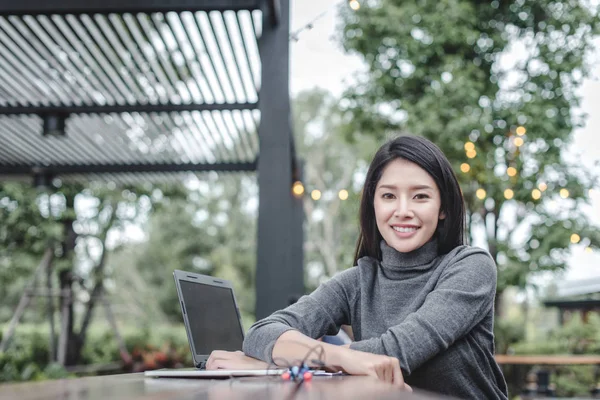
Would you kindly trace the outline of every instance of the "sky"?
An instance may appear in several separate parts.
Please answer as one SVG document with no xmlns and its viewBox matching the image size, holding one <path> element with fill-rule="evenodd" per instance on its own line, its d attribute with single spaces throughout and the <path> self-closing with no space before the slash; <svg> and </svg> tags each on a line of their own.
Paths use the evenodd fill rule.
<svg viewBox="0 0 600 400">
<path fill-rule="evenodd" d="M 301 91 L 317 87 L 326 89 L 335 94 L 340 94 L 347 85 L 364 67 L 359 57 L 345 54 L 335 39 L 336 27 L 339 22 L 335 6 L 340 0 L 291 0 L 291 29 L 292 33 L 302 29 L 308 23 L 319 17 L 313 24 L 313 28 L 297 33 L 298 41 L 291 41 L 290 80 L 290 88 L 293 96 Z M 569 158 L 580 159 L 583 164 L 600 175 L 600 168 L 593 166 L 594 162 L 600 162 L 600 113 L 594 112 L 600 108 L 600 56 L 598 56 L 597 69 L 592 72 L 592 77 L 584 82 L 581 88 L 582 103 L 581 110 L 588 115 L 585 127 L 575 132 L 573 144 L 569 150 Z M 600 251 L 589 253 L 585 252 L 583 246 L 573 246 L 569 267 L 562 280 L 567 281 L 583 280 L 596 277 L 600 278 Z M 592 206 L 587 210 L 591 220 L 600 225 L 600 186 L 592 197 Z M 600 54 L 600 41 L 597 52 Z"/>
</svg>

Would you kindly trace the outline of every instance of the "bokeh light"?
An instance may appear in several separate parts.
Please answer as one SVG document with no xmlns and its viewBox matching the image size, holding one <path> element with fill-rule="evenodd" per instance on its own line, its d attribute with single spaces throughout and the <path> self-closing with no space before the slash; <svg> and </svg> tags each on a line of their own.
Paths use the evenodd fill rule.
<svg viewBox="0 0 600 400">
<path fill-rule="evenodd" d="M 295 196 L 299 197 L 300 196 L 304 193 L 305 190 L 303 185 L 302 182 L 298 181 L 297 181 L 295 182 L 294 182 L 292 190 Z"/>
</svg>

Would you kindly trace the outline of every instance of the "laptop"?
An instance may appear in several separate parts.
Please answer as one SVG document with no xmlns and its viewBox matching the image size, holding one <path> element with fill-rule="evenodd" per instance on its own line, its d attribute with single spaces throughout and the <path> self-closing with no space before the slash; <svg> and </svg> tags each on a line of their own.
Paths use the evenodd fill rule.
<svg viewBox="0 0 600 400">
<path fill-rule="evenodd" d="M 205 369 L 208 358 L 213 350 L 222 350 L 231 351 L 242 350 L 244 335 L 240 314 L 231 283 L 223 279 L 179 270 L 175 270 L 173 274 L 186 331 L 195 368 L 171 369 L 162 369 L 144 372 L 147 377 L 193 377 L 222 378 L 244 376 L 280 375 L 286 369 L 252 370 L 213 370 L 209 371 Z"/>
</svg>

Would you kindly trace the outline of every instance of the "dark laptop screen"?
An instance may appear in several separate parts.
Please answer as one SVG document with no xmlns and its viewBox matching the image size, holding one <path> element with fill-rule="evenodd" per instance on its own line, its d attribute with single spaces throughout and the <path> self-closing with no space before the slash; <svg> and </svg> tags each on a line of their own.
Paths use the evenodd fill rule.
<svg viewBox="0 0 600 400">
<path fill-rule="evenodd" d="M 233 291 L 227 288 L 180 280 L 181 289 L 196 355 L 207 355 L 214 350 L 222 350 L 233 351 L 242 349 L 243 335 L 234 302 Z"/>
</svg>

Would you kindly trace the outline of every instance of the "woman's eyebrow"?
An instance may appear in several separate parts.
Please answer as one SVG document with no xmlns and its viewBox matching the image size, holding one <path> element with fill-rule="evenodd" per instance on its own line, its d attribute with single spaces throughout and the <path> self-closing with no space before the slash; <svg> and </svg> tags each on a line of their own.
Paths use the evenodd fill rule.
<svg viewBox="0 0 600 400">
<path fill-rule="evenodd" d="M 417 186 L 413 186 L 409 189 L 416 190 L 432 190 L 434 189 L 430 186 L 426 185 L 415 185 Z"/>
<path fill-rule="evenodd" d="M 433 190 L 432 186 L 426 185 L 417 185 L 409 187 L 409 190 Z M 396 185 L 390 184 L 384 184 L 377 186 L 377 189 L 383 189 L 396 190 L 398 187 Z"/>
<path fill-rule="evenodd" d="M 396 185 L 388 184 L 383 184 L 385 185 L 381 185 L 377 186 L 377 189 L 396 189 L 397 187 Z"/>
</svg>

